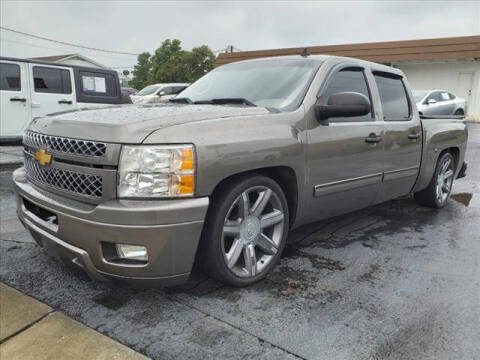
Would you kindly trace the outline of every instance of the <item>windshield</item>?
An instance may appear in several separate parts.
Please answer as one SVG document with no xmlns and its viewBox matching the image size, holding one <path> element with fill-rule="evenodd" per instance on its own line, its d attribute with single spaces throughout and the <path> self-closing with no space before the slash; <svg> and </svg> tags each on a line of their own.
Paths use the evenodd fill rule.
<svg viewBox="0 0 480 360">
<path fill-rule="evenodd" d="M 148 86 L 139 91 L 136 95 L 140 96 L 149 95 L 153 94 L 156 90 L 160 88 L 160 86 L 156 85 L 151 85 L 149 86 Z"/>
<path fill-rule="evenodd" d="M 419 90 L 413 90 L 412 92 L 415 102 L 417 102 L 421 100 L 427 93 L 427 91 Z"/>
<path fill-rule="evenodd" d="M 177 98 L 188 98 L 192 103 L 218 99 L 245 99 L 253 105 L 282 110 L 294 110 L 300 105 L 312 79 L 320 65 L 319 61 L 309 60 L 267 60 L 250 62 L 229 64 L 215 69 L 197 81 L 178 95 Z"/>
</svg>

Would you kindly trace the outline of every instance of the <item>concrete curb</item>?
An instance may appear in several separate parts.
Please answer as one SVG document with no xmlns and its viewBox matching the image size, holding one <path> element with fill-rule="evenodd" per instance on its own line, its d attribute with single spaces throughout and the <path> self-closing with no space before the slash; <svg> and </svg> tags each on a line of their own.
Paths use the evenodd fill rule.
<svg viewBox="0 0 480 360">
<path fill-rule="evenodd" d="M 0 319 L 0 358 L 16 360 L 29 359 L 45 360 L 55 358 L 62 359 L 88 359 L 147 360 L 147 357 L 116 341 L 74 320 L 68 316 L 51 308 L 47 305 L 14 289 L 0 282 L 0 304 L 1 308 Z"/>
</svg>

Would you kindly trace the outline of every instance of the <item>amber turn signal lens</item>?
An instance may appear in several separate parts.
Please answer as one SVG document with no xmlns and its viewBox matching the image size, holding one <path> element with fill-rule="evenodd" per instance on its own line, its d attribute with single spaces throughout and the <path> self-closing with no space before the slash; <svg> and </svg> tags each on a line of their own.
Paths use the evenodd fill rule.
<svg viewBox="0 0 480 360">
<path fill-rule="evenodd" d="M 180 177 L 180 194 L 185 195 L 194 193 L 194 176 L 192 175 L 183 175 L 181 176 Z"/>
<path fill-rule="evenodd" d="M 181 170 L 193 170 L 194 168 L 193 149 L 189 148 L 187 148 L 182 150 L 182 161 Z"/>
</svg>

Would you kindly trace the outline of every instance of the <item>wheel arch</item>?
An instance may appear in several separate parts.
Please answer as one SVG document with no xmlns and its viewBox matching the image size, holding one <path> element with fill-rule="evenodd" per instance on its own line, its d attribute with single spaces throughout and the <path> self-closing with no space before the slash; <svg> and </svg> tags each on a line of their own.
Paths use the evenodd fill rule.
<svg viewBox="0 0 480 360">
<path fill-rule="evenodd" d="M 232 182 L 243 178 L 247 178 L 256 175 L 262 175 L 270 178 L 279 184 L 282 189 L 287 200 L 289 215 L 289 222 L 291 227 L 293 225 L 296 217 L 298 204 L 298 185 L 297 176 L 294 170 L 288 166 L 274 166 L 272 167 L 268 167 L 258 168 L 233 174 L 232 174 L 218 182 L 213 191 L 211 196 L 213 199 L 227 186 Z"/>
</svg>

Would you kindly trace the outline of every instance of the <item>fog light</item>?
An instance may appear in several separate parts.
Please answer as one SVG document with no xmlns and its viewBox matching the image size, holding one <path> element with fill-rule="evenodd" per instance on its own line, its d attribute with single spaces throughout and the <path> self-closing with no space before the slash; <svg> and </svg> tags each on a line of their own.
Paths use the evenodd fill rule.
<svg viewBox="0 0 480 360">
<path fill-rule="evenodd" d="M 122 259 L 126 259 L 144 261 L 148 261 L 147 249 L 146 248 L 142 246 L 132 245 L 120 244 L 116 244 L 117 254 L 118 252 L 118 257 Z"/>
</svg>

